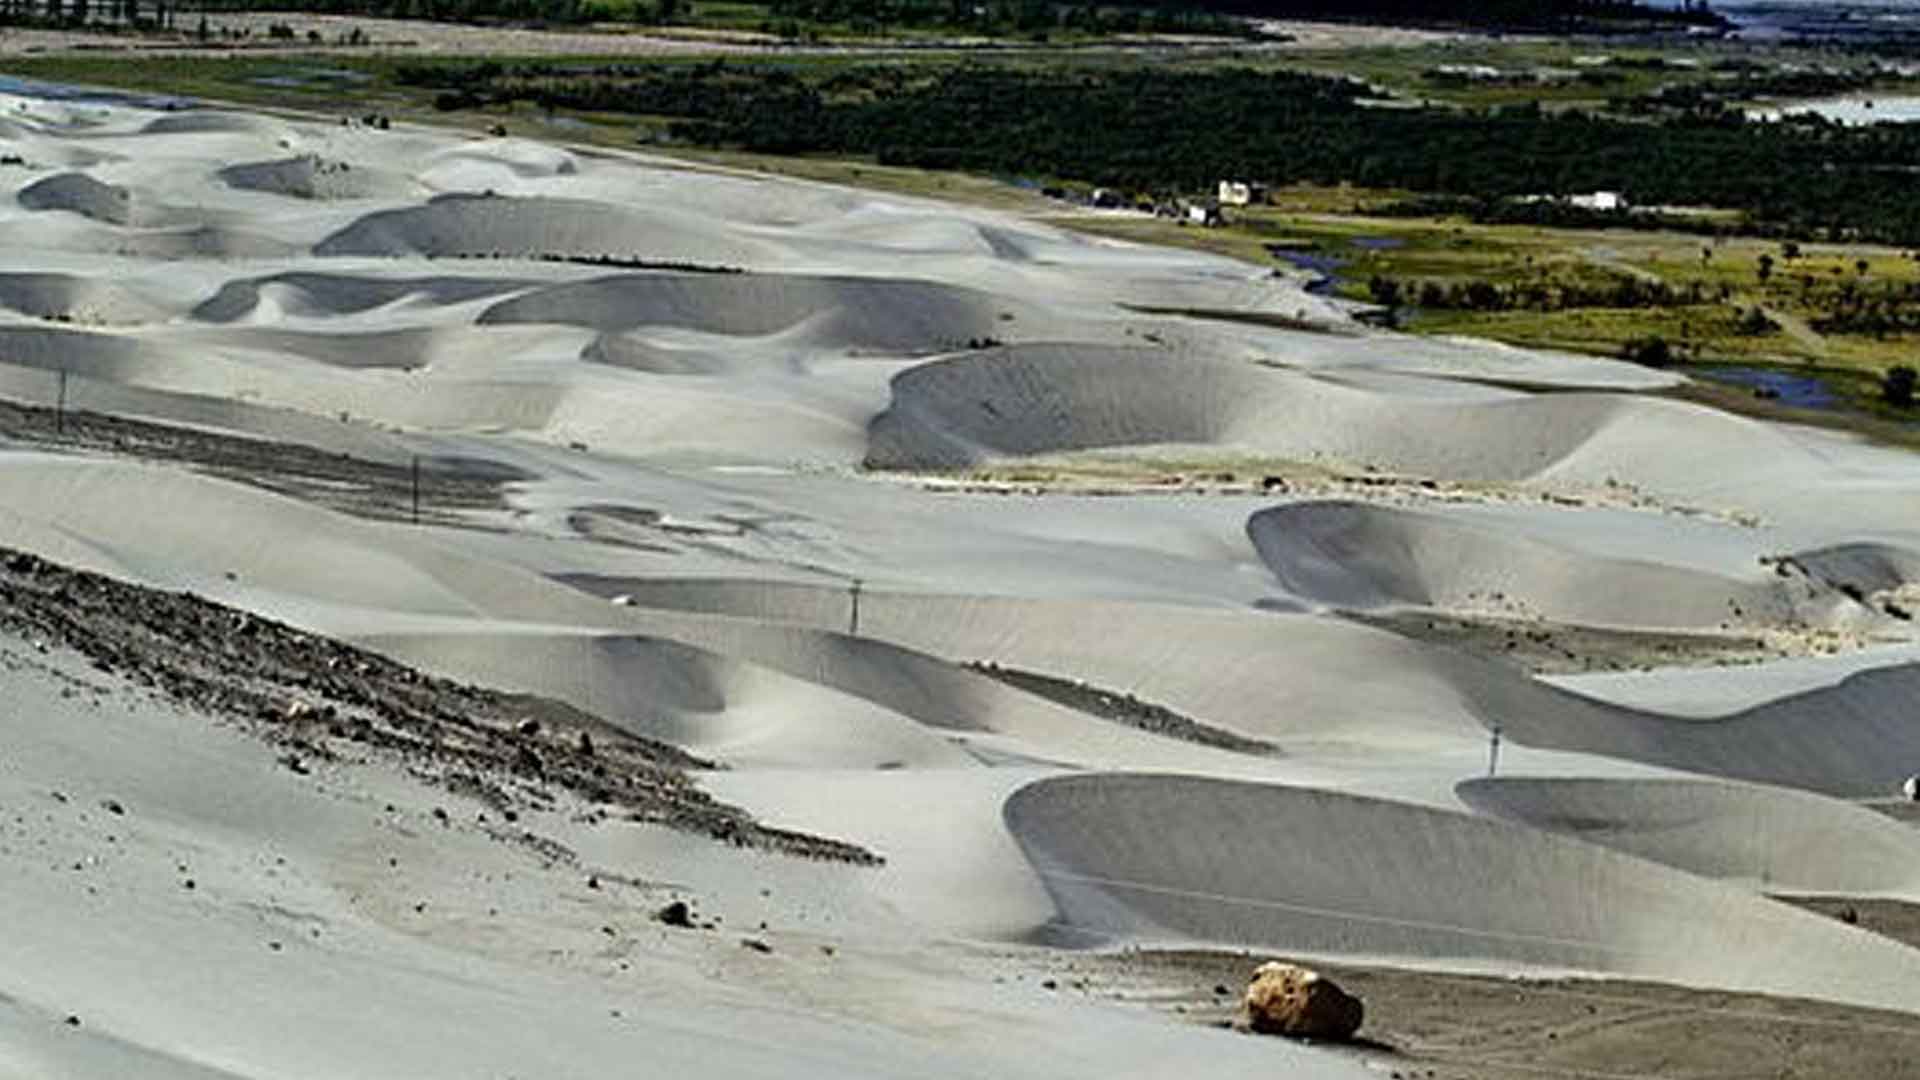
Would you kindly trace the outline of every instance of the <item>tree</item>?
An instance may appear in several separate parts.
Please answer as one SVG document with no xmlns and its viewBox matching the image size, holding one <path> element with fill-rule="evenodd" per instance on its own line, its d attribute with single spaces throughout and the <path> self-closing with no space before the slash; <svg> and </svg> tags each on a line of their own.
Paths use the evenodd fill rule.
<svg viewBox="0 0 1920 1080">
<path fill-rule="evenodd" d="M 1663 368 L 1672 365 L 1674 358 L 1672 348 L 1664 338 L 1657 336 L 1629 341 L 1623 347 L 1623 357 L 1631 362 L 1650 367 Z"/>
<path fill-rule="evenodd" d="M 1771 277 L 1774 267 L 1774 258 L 1769 254 L 1764 253 L 1759 256 L 1758 263 L 1758 278 L 1761 283 L 1766 283 Z"/>
<path fill-rule="evenodd" d="M 1375 303 L 1390 308 L 1399 306 L 1402 298 L 1402 290 L 1400 284 L 1392 279 L 1375 274 L 1369 282 L 1369 291 Z"/>
<path fill-rule="evenodd" d="M 1920 376 L 1913 367 L 1906 365 L 1896 365 L 1885 373 L 1882 382 L 1883 396 L 1888 403 L 1900 408 L 1912 408 L 1915 402 L 1916 381 Z"/>
</svg>

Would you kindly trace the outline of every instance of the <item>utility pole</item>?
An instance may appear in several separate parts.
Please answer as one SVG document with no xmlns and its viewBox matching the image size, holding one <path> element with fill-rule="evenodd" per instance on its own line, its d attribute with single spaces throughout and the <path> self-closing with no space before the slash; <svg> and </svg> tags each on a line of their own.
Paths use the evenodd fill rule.
<svg viewBox="0 0 1920 1080">
<path fill-rule="evenodd" d="M 862 580 L 856 577 L 850 580 L 850 594 L 851 600 L 849 636 L 858 636 L 859 630 L 860 599 L 862 587 Z"/>
<path fill-rule="evenodd" d="M 68 382 L 68 371 L 64 365 L 58 370 L 58 385 L 56 403 L 56 434 L 64 435 L 64 414 L 66 405 Z"/>
<path fill-rule="evenodd" d="M 418 454 L 413 454 L 411 468 L 411 511 L 412 523 L 417 526 L 420 519 L 420 462 Z"/>
<path fill-rule="evenodd" d="M 1488 774 L 1490 778 L 1496 776 L 1502 735 L 1501 727 L 1496 723 L 1491 730 L 1490 752 Z"/>
</svg>

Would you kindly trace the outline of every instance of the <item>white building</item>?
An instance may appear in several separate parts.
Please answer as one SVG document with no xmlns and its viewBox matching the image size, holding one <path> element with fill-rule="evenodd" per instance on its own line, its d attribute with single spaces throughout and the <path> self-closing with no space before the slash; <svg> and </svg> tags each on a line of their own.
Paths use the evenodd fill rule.
<svg viewBox="0 0 1920 1080">
<path fill-rule="evenodd" d="M 1583 209 L 1607 212 L 1627 209 L 1628 202 L 1622 193 L 1611 191 L 1596 191 L 1592 193 L 1572 196 L 1569 201 L 1573 206 Z"/>
<path fill-rule="evenodd" d="M 1267 194 L 1264 185 L 1235 181 L 1223 180 L 1218 183 L 1217 202 L 1225 206 L 1245 206 L 1265 202 Z"/>
</svg>

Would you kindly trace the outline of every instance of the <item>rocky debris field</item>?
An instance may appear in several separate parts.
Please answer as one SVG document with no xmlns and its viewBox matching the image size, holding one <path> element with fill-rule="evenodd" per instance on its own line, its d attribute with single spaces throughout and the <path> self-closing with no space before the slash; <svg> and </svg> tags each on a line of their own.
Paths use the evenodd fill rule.
<svg viewBox="0 0 1920 1080">
<path fill-rule="evenodd" d="M 88 658 L 95 668 L 156 692 L 191 710 L 227 720 L 283 749 L 282 765 L 301 774 L 329 765 L 379 757 L 398 762 L 416 776 L 487 803 L 512 823 L 522 808 L 555 806 L 561 791 L 629 821 L 661 825 L 744 847 L 856 864 L 878 864 L 879 856 L 855 845 L 771 827 L 699 790 L 692 773 L 721 767 L 660 742 L 625 733 L 600 719 L 553 700 L 501 693 L 424 674 L 367 651 L 182 593 L 152 590 L 51 563 L 27 553 L 0 549 L 0 627 L 42 649 L 68 648 Z"/>
</svg>

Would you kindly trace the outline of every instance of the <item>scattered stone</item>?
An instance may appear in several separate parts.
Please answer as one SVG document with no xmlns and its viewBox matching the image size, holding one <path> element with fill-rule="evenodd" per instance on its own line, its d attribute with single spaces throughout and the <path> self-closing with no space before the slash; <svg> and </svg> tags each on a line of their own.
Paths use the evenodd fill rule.
<svg viewBox="0 0 1920 1080">
<path fill-rule="evenodd" d="M 1058 983 L 1056 979 L 1048 978 L 1041 983 L 1042 988 L 1049 991 L 1053 991 L 1058 989 Z"/>
<path fill-rule="evenodd" d="M 65 1019 L 65 1025 L 72 1027 L 77 1027 L 81 1026 L 81 1020 L 75 1015 L 69 1014 Z"/>
<path fill-rule="evenodd" d="M 1290 964 L 1269 961 L 1256 970 L 1245 995 L 1243 1019 L 1248 1029 L 1256 1033 L 1337 1041 L 1348 1040 L 1361 1025 L 1364 1015 L 1363 1003 L 1314 970 Z"/>
<path fill-rule="evenodd" d="M 762 940 L 754 938 L 743 938 L 740 943 L 743 948 L 763 954 L 770 954 L 774 951 L 769 944 Z"/>
<path fill-rule="evenodd" d="M 655 914 L 656 920 L 665 925 L 683 929 L 690 929 L 694 927 L 691 908 L 685 901 L 675 900 L 661 908 Z"/>
<path fill-rule="evenodd" d="M 124 806 L 119 801 L 112 799 L 106 799 L 101 804 L 102 808 L 114 815 L 124 815 L 126 812 Z"/>
</svg>

